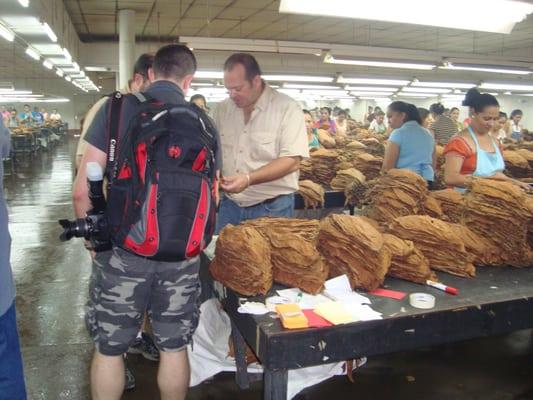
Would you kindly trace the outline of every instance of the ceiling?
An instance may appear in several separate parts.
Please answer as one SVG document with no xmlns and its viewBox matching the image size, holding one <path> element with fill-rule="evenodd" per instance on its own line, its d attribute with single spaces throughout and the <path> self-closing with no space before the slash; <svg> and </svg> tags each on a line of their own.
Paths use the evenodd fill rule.
<svg viewBox="0 0 533 400">
<path fill-rule="evenodd" d="M 533 15 L 515 26 L 513 32 L 509 35 L 430 27 L 416 25 L 300 15 L 278 13 L 279 0 L 64 0 L 64 4 L 81 39 L 87 42 L 117 39 L 117 14 L 119 9 L 133 9 L 136 13 L 136 28 L 137 40 L 173 41 L 179 36 L 201 36 L 231 38 L 265 39 L 331 43 L 424 50 L 483 54 L 490 53 L 502 53 L 507 50 L 529 48 L 529 53 L 523 56 L 533 57 Z M 433 12 L 428 6 L 427 12 Z"/>
</svg>

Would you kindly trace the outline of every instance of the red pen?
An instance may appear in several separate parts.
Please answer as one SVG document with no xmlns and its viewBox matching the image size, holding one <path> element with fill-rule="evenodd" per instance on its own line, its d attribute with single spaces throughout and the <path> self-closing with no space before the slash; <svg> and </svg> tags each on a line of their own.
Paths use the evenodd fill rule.
<svg viewBox="0 0 533 400">
<path fill-rule="evenodd" d="M 458 290 L 455 288 L 445 285 L 441 283 L 436 282 L 429 280 L 427 280 L 426 283 L 427 285 L 441 290 L 453 295 L 457 295 L 458 294 Z"/>
</svg>

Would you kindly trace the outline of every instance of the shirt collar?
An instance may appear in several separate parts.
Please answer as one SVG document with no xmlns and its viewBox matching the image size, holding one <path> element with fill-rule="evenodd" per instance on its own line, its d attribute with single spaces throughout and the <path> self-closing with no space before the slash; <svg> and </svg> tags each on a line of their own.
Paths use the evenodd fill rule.
<svg viewBox="0 0 533 400">
<path fill-rule="evenodd" d="M 257 101 L 254 108 L 258 109 L 258 110 L 262 111 L 266 109 L 272 95 L 273 91 L 273 90 L 265 81 L 264 83 L 264 87 L 263 91 Z"/>
</svg>

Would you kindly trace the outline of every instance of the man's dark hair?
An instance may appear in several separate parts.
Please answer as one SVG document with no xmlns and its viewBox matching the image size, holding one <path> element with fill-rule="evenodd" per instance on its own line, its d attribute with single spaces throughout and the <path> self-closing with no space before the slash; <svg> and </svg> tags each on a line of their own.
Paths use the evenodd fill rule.
<svg viewBox="0 0 533 400">
<path fill-rule="evenodd" d="M 206 106 L 207 104 L 207 102 L 205 97 L 201 94 L 196 94 L 192 96 L 191 95 L 190 101 L 191 103 L 198 99 L 204 100 L 203 101 Z"/>
<path fill-rule="evenodd" d="M 192 75 L 196 72 L 197 64 L 195 56 L 189 48 L 183 45 L 173 44 L 161 47 L 155 55 L 153 65 L 154 75 L 159 78 L 171 78 L 179 80 L 188 75 Z"/>
<path fill-rule="evenodd" d="M 154 61 L 154 57 L 152 54 L 144 53 L 137 60 L 134 66 L 133 74 L 139 74 L 146 78 L 148 78 L 148 70 L 153 67 Z"/>
<path fill-rule="evenodd" d="M 238 63 L 244 67 L 246 74 L 246 79 L 251 82 L 255 76 L 262 74 L 261 70 L 257 61 L 251 54 L 245 53 L 235 53 L 226 60 L 224 64 L 224 71 L 231 71 Z"/>
</svg>

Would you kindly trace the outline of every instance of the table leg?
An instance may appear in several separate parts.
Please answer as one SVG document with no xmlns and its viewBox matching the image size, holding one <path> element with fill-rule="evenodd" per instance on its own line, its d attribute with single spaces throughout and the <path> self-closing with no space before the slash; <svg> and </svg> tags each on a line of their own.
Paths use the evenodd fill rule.
<svg viewBox="0 0 533 400">
<path fill-rule="evenodd" d="M 286 400 L 287 398 L 288 370 L 285 369 L 273 371 L 265 368 L 264 373 L 264 400 Z"/>
<path fill-rule="evenodd" d="M 231 334 L 234 346 L 235 357 L 236 365 L 236 373 L 235 377 L 237 385 L 242 389 L 248 389 L 250 385 L 250 381 L 247 370 L 246 353 L 246 347 L 245 340 L 236 326 L 232 320 L 231 322 L 232 328 L 232 332 Z"/>
</svg>

